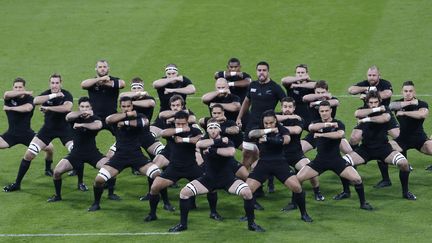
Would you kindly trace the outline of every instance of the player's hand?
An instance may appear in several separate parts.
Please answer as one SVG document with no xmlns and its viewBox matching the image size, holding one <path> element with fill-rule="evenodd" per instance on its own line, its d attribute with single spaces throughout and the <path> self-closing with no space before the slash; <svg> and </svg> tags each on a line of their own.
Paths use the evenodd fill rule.
<svg viewBox="0 0 432 243">
<path fill-rule="evenodd" d="M 411 105 L 413 105 L 417 106 L 418 104 L 418 99 L 414 99 L 410 101 Z"/>
<path fill-rule="evenodd" d="M 188 126 L 184 126 L 183 128 L 183 132 L 190 132 L 191 128 Z"/>
<path fill-rule="evenodd" d="M 45 113 L 49 111 L 49 108 L 45 106 L 42 106 L 38 109 L 42 112 Z"/>
<path fill-rule="evenodd" d="M 148 92 L 144 91 L 139 91 L 141 92 L 137 92 L 137 97 L 144 97 L 148 96 Z"/>
<path fill-rule="evenodd" d="M 33 95 L 33 91 L 25 91 L 24 93 L 25 95 L 29 95 L 32 96 Z"/>
<path fill-rule="evenodd" d="M 11 110 L 11 107 L 4 105 L 3 108 L 4 111 L 8 111 Z"/>
<path fill-rule="evenodd" d="M 175 80 L 181 82 L 183 82 L 183 75 L 178 75 L 180 76 L 175 77 Z"/>
<path fill-rule="evenodd" d="M 164 90 L 164 94 L 169 94 L 174 92 L 174 89 L 171 89 L 167 88 Z"/>
<path fill-rule="evenodd" d="M 403 111 L 397 111 L 396 114 L 396 116 L 404 116 L 405 114 L 405 112 Z"/>
<path fill-rule="evenodd" d="M 134 109 L 133 111 L 130 111 L 126 112 L 127 117 L 137 117 L 137 113 Z"/>
<path fill-rule="evenodd" d="M 124 121 L 121 121 L 117 123 L 117 127 L 120 128 L 124 127 L 125 125 Z"/>
<path fill-rule="evenodd" d="M 97 79 L 99 83 L 105 83 L 110 81 L 110 79 L 109 75 L 105 75 L 105 76 L 100 77 Z"/>
<path fill-rule="evenodd" d="M 362 100 L 364 100 L 366 98 L 366 94 L 361 94 L 359 98 Z"/>
<path fill-rule="evenodd" d="M 91 110 L 87 110 L 89 111 L 83 111 L 80 116 L 83 118 L 87 118 L 93 115 L 93 111 Z"/>
<path fill-rule="evenodd" d="M 64 96 L 63 92 L 59 91 L 61 92 L 54 93 L 56 94 L 56 99 L 58 97 L 63 98 Z"/>
<path fill-rule="evenodd" d="M 183 142 L 182 137 L 176 136 L 174 136 L 174 139 L 175 143 L 182 143 Z"/>
<path fill-rule="evenodd" d="M 166 124 L 173 124 L 174 122 L 174 117 L 173 117 L 166 119 Z"/>
<path fill-rule="evenodd" d="M 79 128 L 83 126 L 83 124 L 79 123 L 74 123 L 73 128 L 75 129 Z"/>
<path fill-rule="evenodd" d="M 263 136 L 258 139 L 258 143 L 265 143 L 267 140 L 267 135 L 265 135 Z"/>
<path fill-rule="evenodd" d="M 314 133 L 314 138 L 318 138 L 323 136 L 322 135 L 321 133 Z"/>
<path fill-rule="evenodd" d="M 236 121 L 237 126 L 240 128 L 242 127 L 242 123 L 241 119 L 237 118 Z"/>
<path fill-rule="evenodd" d="M 228 144 L 229 139 L 226 137 L 222 137 L 222 139 L 221 139 L 224 144 Z"/>
</svg>

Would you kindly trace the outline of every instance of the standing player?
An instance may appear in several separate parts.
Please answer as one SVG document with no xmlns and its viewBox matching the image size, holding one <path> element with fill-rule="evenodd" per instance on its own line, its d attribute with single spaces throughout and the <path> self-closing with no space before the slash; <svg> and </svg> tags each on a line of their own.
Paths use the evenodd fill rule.
<svg viewBox="0 0 432 243">
<path fill-rule="evenodd" d="M 373 159 L 378 159 L 386 163 L 398 166 L 400 171 L 399 176 L 402 187 L 402 197 L 411 200 L 416 200 L 416 196 L 408 190 L 409 173 L 410 173 L 409 165 L 407 159 L 399 152 L 393 149 L 388 140 L 387 135 L 387 130 L 391 115 L 388 107 L 381 105 L 381 100 L 378 92 L 372 91 L 366 95 L 365 101 L 369 107 L 359 109 L 355 112 L 355 116 L 359 119 L 359 127 L 363 132 L 363 137 L 361 145 L 352 152 L 346 155 L 345 158 L 349 163 L 353 165 L 364 164 Z"/>
<path fill-rule="evenodd" d="M 186 104 L 187 95 L 194 94 L 196 90 L 190 79 L 182 75 L 179 75 L 178 67 L 174 64 L 168 64 L 165 69 L 165 76 L 160 79 L 154 81 L 153 86 L 157 91 L 160 102 L 160 106 L 159 113 L 170 109 L 170 98 L 175 95 L 180 95 Z M 154 122 L 153 126 L 159 127 L 163 127 L 162 120 L 158 117 Z"/>
<path fill-rule="evenodd" d="M 254 222 L 254 212 L 252 194 L 248 185 L 241 180 L 236 178 L 231 168 L 231 160 L 234 159 L 235 150 L 234 145 L 229 139 L 220 135 L 221 128 L 218 122 L 215 118 L 211 118 L 207 124 L 207 131 L 209 138 L 200 140 L 196 145 L 202 152 L 206 165 L 205 175 L 187 184 L 180 192 L 180 223 L 170 229 L 169 232 L 175 232 L 187 230 L 187 223 L 189 208 L 189 199 L 194 196 L 211 192 L 218 189 L 224 189 L 232 194 L 236 194 L 242 197 L 244 201 L 244 209 L 248 219 L 248 230 L 260 232 L 264 231 L 261 227 Z"/>
<path fill-rule="evenodd" d="M 227 80 L 223 78 L 217 79 L 215 85 L 217 90 L 204 94 L 202 97 L 202 102 L 207 105 L 208 105 L 210 109 L 216 104 L 220 104 L 224 109 L 226 118 L 229 120 L 235 121 L 238 115 L 239 111 L 241 107 L 240 98 L 237 96 L 230 93 L 230 91 Z"/>
<path fill-rule="evenodd" d="M 58 74 L 52 74 L 49 79 L 49 89 L 45 91 L 38 96 L 34 98 L 34 105 L 41 105 L 40 111 L 44 113 L 44 123 L 42 127 L 34 137 L 30 143 L 21 162 L 15 182 L 4 187 L 3 190 L 6 192 L 10 192 L 20 190 L 21 182 L 28 170 L 31 162 L 38 154 L 42 150 L 46 148 L 54 138 L 59 138 L 65 147 L 66 147 L 70 152 L 73 146 L 72 135 L 72 129 L 65 119 L 66 114 L 71 111 L 73 104 L 73 96 L 66 90 L 62 89 L 62 77 Z"/>
<path fill-rule="evenodd" d="M 108 126 L 105 122 L 106 117 L 117 112 L 117 101 L 119 94 L 119 89 L 124 88 L 126 82 L 116 77 L 110 76 L 109 73 L 110 70 L 108 62 L 105 60 L 99 60 L 96 64 L 96 77 L 84 80 L 81 84 L 81 88 L 88 90 L 88 93 L 93 109 L 95 115 L 101 118 L 103 125 L 103 129 L 108 129 L 114 136 L 112 127 Z"/>
<path fill-rule="evenodd" d="M 388 107 L 390 103 L 391 97 L 393 92 L 391 83 L 387 80 L 381 79 L 380 72 L 377 66 L 371 66 L 367 72 L 367 80 L 364 80 L 352 86 L 348 90 L 348 92 L 353 95 L 360 94 L 360 98 L 364 100 L 368 92 L 374 91 L 379 92 L 383 105 Z M 377 161 L 382 176 L 382 180 L 375 185 L 374 188 L 379 188 L 391 186 L 391 183 L 388 171 L 388 165 L 382 161 Z M 388 129 L 388 133 L 394 140 L 398 137 L 400 132 L 398 124 L 395 117 L 391 113 L 391 118 Z M 357 146 L 360 142 L 362 138 L 362 131 L 356 127 L 351 134 L 351 138 L 350 142 L 353 147 Z M 367 107 L 366 102 L 363 106 Z"/>
<path fill-rule="evenodd" d="M 161 190 L 173 184 L 183 177 L 191 181 L 196 179 L 202 175 L 202 171 L 196 162 L 195 149 L 195 145 L 202 136 L 200 129 L 190 126 L 188 122 L 189 113 L 180 111 L 175 114 L 174 127 L 170 128 L 164 129 L 161 134 L 164 138 L 167 138 L 167 146 L 169 149 L 169 162 L 168 166 L 159 177 L 156 178 L 151 186 L 149 203 L 150 205 L 150 212 L 144 220 L 147 222 L 152 221 L 157 219 L 156 212 L 159 199 L 159 194 Z"/>
<path fill-rule="evenodd" d="M 432 155 L 432 140 L 429 140 L 423 128 L 423 124 L 428 115 L 428 104 L 421 100 L 417 99 L 414 84 L 412 81 L 405 81 L 402 86 L 402 92 L 403 98 L 390 103 L 390 109 L 396 112 L 395 113 L 400 125 L 400 136 L 395 140 L 400 147 L 403 155 L 407 158 L 407 150 L 414 148 L 425 154 Z"/>
<path fill-rule="evenodd" d="M 250 165 L 258 159 L 258 148 L 251 138 L 249 138 L 248 133 L 253 129 L 259 127 L 262 122 L 261 117 L 264 111 L 269 110 L 273 110 L 281 99 L 286 96 L 282 88 L 270 78 L 269 71 L 269 63 L 262 61 L 256 65 L 256 71 L 258 78 L 258 80 L 251 83 L 246 97 L 242 104 L 239 114 L 236 120 L 237 125 L 242 126 L 242 118 L 250 109 L 251 115 L 245 130 L 245 138 L 243 144 L 243 165 L 250 168 Z"/>
<path fill-rule="evenodd" d="M 296 103 L 296 107 L 295 114 L 303 118 L 305 127 L 307 128 L 312 119 L 309 110 L 308 103 L 304 102 L 302 98 L 306 95 L 313 93 L 315 88 L 316 82 L 311 80 L 308 71 L 308 66 L 305 64 L 298 64 L 295 69 L 295 76 L 289 76 L 282 78 L 282 85 L 286 88 L 288 96 L 294 98 Z"/>
<path fill-rule="evenodd" d="M 330 169 L 341 177 L 345 178 L 355 185 L 355 189 L 358 194 L 360 202 L 360 208 L 366 210 L 373 210 L 372 206 L 366 202 L 362 180 L 357 171 L 340 156 L 340 141 L 344 136 L 344 131 L 345 127 L 342 122 L 331 117 L 332 108 L 328 101 L 322 101 L 319 106 L 320 120 L 312 122 L 309 126 L 309 131 L 313 133 L 316 140 L 317 154 L 314 160 L 305 166 L 298 172 L 297 177 L 300 182 L 304 181 L 317 176 Z"/>
<path fill-rule="evenodd" d="M 141 134 L 145 126 L 148 126 L 149 122 L 147 118 L 133 110 L 132 98 L 125 96 L 120 99 L 121 112 L 110 115 L 106 119 L 106 123 L 113 126 L 114 131 L 116 135 L 116 151 L 114 155 L 100 170 L 94 181 L 94 201 L 88 211 L 95 211 L 100 209 L 100 200 L 103 193 L 105 183 L 110 179 L 116 176 L 126 167 L 134 167 L 142 173 L 149 177 L 154 178 L 160 174 L 159 168 L 148 160 L 141 151 L 140 133 Z"/>
<path fill-rule="evenodd" d="M 34 107 L 33 102 L 32 91 L 26 91 L 26 81 L 23 79 L 18 77 L 13 82 L 13 89 L 5 92 L 3 97 L 5 102 L 3 109 L 6 113 L 8 120 L 9 127 L 7 131 L 0 136 L 0 149 L 10 148 L 18 144 L 22 144 L 29 147 L 31 141 L 35 135 L 35 133 L 31 127 L 31 119 L 33 115 Z M 51 142 L 44 150 L 46 151 L 45 164 L 45 175 L 52 176 L 52 171 L 51 167 L 53 154 Z"/>
<path fill-rule="evenodd" d="M 242 104 L 247 94 L 249 86 L 251 82 L 251 76 L 246 73 L 241 71 L 241 66 L 239 58 L 229 58 L 227 65 L 227 71 L 219 71 L 215 73 L 215 79 L 223 78 L 228 81 L 229 88 L 231 93 L 239 97 Z"/>
<path fill-rule="evenodd" d="M 259 129 L 253 129 L 248 134 L 251 139 L 257 140 L 260 153 L 260 157 L 254 169 L 251 173 L 246 181 L 252 192 L 259 188 L 269 175 L 273 175 L 294 193 L 294 202 L 298 205 L 301 215 L 301 219 L 306 222 L 312 222 L 312 218 L 307 214 L 306 209 L 305 194 L 295 174 L 291 169 L 284 156 L 283 147 L 287 145 L 290 141 L 289 131 L 284 127 L 278 123 L 276 115 L 273 110 L 267 110 L 262 115 L 262 122 Z"/>
<path fill-rule="evenodd" d="M 61 193 L 62 180 L 61 178 L 62 174 L 73 169 L 83 167 L 85 162 L 88 163 L 94 167 L 99 169 L 107 162 L 107 158 L 102 155 L 96 146 L 95 138 L 98 132 L 102 127 L 102 123 L 99 117 L 95 116 L 93 113 L 91 104 L 88 97 L 81 97 L 78 101 L 79 111 L 71 112 L 66 115 L 66 119 L 73 127 L 74 146 L 71 152 L 56 165 L 54 172 L 53 179 L 55 190 L 55 195 L 48 199 L 48 202 L 56 202 L 62 200 Z M 82 181 L 78 183 L 78 188 L 84 188 L 88 190 Z"/>
</svg>

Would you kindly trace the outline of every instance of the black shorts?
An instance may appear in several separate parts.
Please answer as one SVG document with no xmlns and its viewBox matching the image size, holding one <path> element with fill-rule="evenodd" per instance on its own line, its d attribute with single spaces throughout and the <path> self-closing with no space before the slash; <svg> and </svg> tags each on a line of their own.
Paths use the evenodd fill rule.
<svg viewBox="0 0 432 243">
<path fill-rule="evenodd" d="M 361 145 L 357 148 L 354 150 L 358 155 L 364 159 L 366 163 L 371 160 L 375 159 L 384 161 L 394 150 L 390 144 L 388 143 L 387 143 L 377 148 L 369 148 L 363 145 Z"/>
<path fill-rule="evenodd" d="M 201 167 L 200 168 L 197 164 L 192 166 L 186 167 L 174 167 L 169 165 L 162 173 L 160 176 L 165 179 L 167 179 L 173 181 L 174 183 L 183 178 L 184 178 L 190 181 L 194 180 L 202 176 L 203 174 Z"/>
<path fill-rule="evenodd" d="M 107 165 L 114 168 L 119 171 L 119 173 L 125 168 L 130 167 L 135 168 L 133 169 L 138 170 L 150 162 L 151 161 L 144 156 L 143 155 L 138 157 L 136 156 L 132 156 L 128 159 L 123 158 L 119 158 L 115 153 L 114 156 L 105 164 Z"/>
<path fill-rule="evenodd" d="M 148 148 L 156 142 L 156 140 L 155 138 L 147 128 L 146 131 L 145 131 L 140 135 L 139 140 L 140 138 L 141 147 L 147 150 Z"/>
<path fill-rule="evenodd" d="M 289 166 L 295 167 L 295 166 L 298 162 L 306 157 L 303 152 L 299 152 L 294 154 L 289 154 L 285 153 L 286 162 L 287 162 Z"/>
<path fill-rule="evenodd" d="M 153 123 L 151 125 L 159 128 L 163 130 L 163 129 L 167 128 L 167 125 L 164 120 L 159 118 L 158 116 Z"/>
<path fill-rule="evenodd" d="M 87 163 L 96 168 L 96 164 L 105 156 L 98 151 L 96 151 L 86 154 L 87 155 L 70 154 L 65 157 L 65 159 L 67 159 L 73 167 L 75 169 L 80 167 L 85 163 Z"/>
<path fill-rule="evenodd" d="M 423 146 L 425 142 L 429 140 L 426 134 L 420 134 L 422 135 L 417 135 L 403 138 L 400 136 L 395 140 L 402 149 L 404 151 L 406 151 L 410 149 L 417 149 L 419 152 Z"/>
<path fill-rule="evenodd" d="M 390 120 L 388 124 L 388 128 L 386 129 L 390 130 L 395 128 L 399 128 L 400 127 L 398 122 L 393 112 L 389 113 L 391 114 L 391 116 Z"/>
<path fill-rule="evenodd" d="M 250 172 L 249 178 L 254 179 L 260 182 L 260 183 L 264 183 L 268 178 L 270 175 L 274 175 L 277 179 L 283 183 L 290 177 L 295 175 L 294 171 L 291 168 L 284 160 L 276 161 L 271 161 L 273 162 L 258 160 L 257 164 L 251 173 Z"/>
<path fill-rule="evenodd" d="M 305 141 L 309 143 L 312 147 L 312 148 L 316 148 L 316 143 L 314 138 L 313 133 L 310 133 L 310 132 L 302 139 Z"/>
<path fill-rule="evenodd" d="M 237 173 L 237 172 L 243 165 L 235 159 L 234 158 L 230 160 L 231 165 L 232 167 L 232 171 L 234 174 Z"/>
<path fill-rule="evenodd" d="M 27 133 L 19 134 L 14 134 L 11 132 L 8 131 L 1 135 L 1 136 L 9 145 L 9 147 L 12 147 L 17 144 L 22 144 L 28 147 L 34 137 L 35 136 L 35 132 L 33 131 L 28 131 Z"/>
<path fill-rule="evenodd" d="M 44 127 L 41 128 L 36 135 L 39 139 L 47 145 L 53 140 L 56 138 L 60 139 L 63 145 L 66 145 L 67 142 L 72 141 L 73 141 L 72 129 L 68 126 L 67 126 L 63 128 L 64 129 L 53 131 L 48 129 Z"/>
<path fill-rule="evenodd" d="M 338 175 L 340 175 L 344 169 L 350 166 L 351 166 L 348 162 L 341 157 L 338 157 L 338 158 L 322 160 L 318 159 L 315 159 L 308 164 L 307 165 L 316 171 L 320 174 L 328 170 L 332 170 L 334 172 Z"/>
<path fill-rule="evenodd" d="M 197 179 L 203 186 L 207 188 L 209 192 L 219 189 L 223 189 L 227 191 L 233 184 L 236 180 L 239 180 L 233 175 L 235 174 L 224 174 L 226 175 L 222 175 L 215 177 L 216 176 L 206 175 L 202 176 Z"/>
</svg>

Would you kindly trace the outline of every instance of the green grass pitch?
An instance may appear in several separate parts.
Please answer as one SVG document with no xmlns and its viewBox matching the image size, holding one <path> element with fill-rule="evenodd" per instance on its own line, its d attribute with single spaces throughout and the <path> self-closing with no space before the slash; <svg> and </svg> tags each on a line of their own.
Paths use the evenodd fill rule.
<svg viewBox="0 0 432 243">
<path fill-rule="evenodd" d="M 163 75 L 163 66 L 169 63 L 177 63 L 181 73 L 189 77 L 197 88 L 197 92 L 188 102 L 188 106 L 200 117 L 207 115 L 207 110 L 200 102 L 201 95 L 213 89 L 213 73 L 224 68 L 229 57 L 241 58 L 243 69 L 255 78 L 255 64 L 261 60 L 269 61 L 271 75 L 278 83 L 283 76 L 294 74 L 295 64 L 308 63 L 312 78 L 328 80 L 332 94 L 339 96 L 341 103 L 337 117 L 345 122 L 348 136 L 355 123 L 353 112 L 360 104 L 359 99 L 347 96 L 347 88 L 352 84 L 365 78 L 367 68 L 374 63 L 380 67 L 383 78 L 393 81 L 394 94 L 398 95 L 403 81 L 414 80 L 420 98 L 432 104 L 431 64 L 432 34 L 431 2 L 426 0 L 406 1 L 399 0 L 255 1 L 143 0 L 99 1 L 1 0 L 0 5 L 0 91 L 10 90 L 12 79 L 19 76 L 28 80 L 27 88 L 37 94 L 48 88 L 48 76 L 56 71 L 64 76 L 64 88 L 72 92 L 75 99 L 87 93 L 79 87 L 81 81 L 94 75 L 94 64 L 99 58 L 107 59 L 111 67 L 111 74 L 127 81 L 136 76 L 143 77 L 147 90 L 156 95 L 150 83 Z M 64 242 L 137 241 L 218 242 L 288 242 L 374 242 L 381 241 L 404 242 L 410 241 L 427 242 L 432 236 L 430 225 L 432 216 L 430 209 L 432 174 L 424 170 L 432 159 L 415 151 L 410 151 L 409 159 L 414 168 L 410 178 L 410 189 L 419 199 L 413 202 L 402 199 L 397 169 L 390 168 L 393 187 L 378 190 L 371 187 L 380 179 L 375 161 L 358 168 L 365 185 L 366 197 L 376 210 L 369 213 L 358 209 L 358 199 L 354 192 L 350 199 L 336 202 L 330 198 L 341 190 L 338 178 L 329 171 L 321 176 L 321 189 L 326 198 L 324 202 L 314 202 L 309 182 L 304 183 L 308 210 L 314 221 L 311 225 L 300 221 L 298 212 L 283 213 L 279 211 L 290 198 L 290 192 L 277 182 L 277 192 L 259 200 L 266 209 L 256 213 L 257 222 L 268 231 L 260 234 L 247 231 L 246 224 L 237 220 L 243 214 L 242 199 L 219 192 L 219 210 L 225 220 L 221 222 L 211 222 L 205 195 L 197 199 L 199 209 L 190 213 L 189 230 L 180 234 L 158 235 L 94 235 L 94 233 L 131 233 L 164 232 L 179 221 L 179 211 L 170 213 L 158 208 L 159 221 L 144 224 L 143 219 L 149 209 L 148 203 L 138 201 L 138 197 L 147 191 L 147 181 L 144 177 L 133 176 L 128 168 L 118 177 L 117 192 L 123 199 L 120 203 L 108 201 L 104 193 L 101 211 L 89 214 L 86 210 L 93 200 L 92 191 L 84 193 L 76 190 L 76 178 L 63 176 L 63 202 L 48 204 L 45 200 L 54 193 L 52 180 L 43 175 L 43 155 L 36 158 L 23 182 L 21 191 L 12 193 L 0 193 L 0 242 Z M 11 149 L 0 151 L 0 186 L 14 181 L 25 147 L 17 146 Z M 106 131 L 97 138 L 101 151 L 106 151 L 114 140 Z M 86 236 L 27 236 L 12 237 L 5 234 L 77 234 L 90 233 Z M 55 140 L 55 163 L 65 155 L 67 151 Z M 85 172 L 85 182 L 90 186 L 97 171 L 87 166 Z M 40 112 L 36 111 L 32 123 L 35 130 L 40 128 L 42 120 Z M 0 132 L 8 129 L 5 113 L 0 112 Z M 178 189 L 169 189 L 171 201 L 177 206 Z M 424 124 L 429 135 L 432 130 L 429 117 Z"/>
</svg>

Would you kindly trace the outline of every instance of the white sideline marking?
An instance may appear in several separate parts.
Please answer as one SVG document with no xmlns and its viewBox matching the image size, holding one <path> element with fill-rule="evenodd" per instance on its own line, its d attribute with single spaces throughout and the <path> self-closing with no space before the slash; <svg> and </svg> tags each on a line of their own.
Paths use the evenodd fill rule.
<svg viewBox="0 0 432 243">
<path fill-rule="evenodd" d="M 0 237 L 59 237 L 80 236 L 139 236 L 158 235 L 172 235 L 179 234 L 179 232 L 175 232 L 171 233 L 167 232 L 146 232 L 144 233 L 86 233 L 58 234 L 0 234 Z"/>
</svg>

